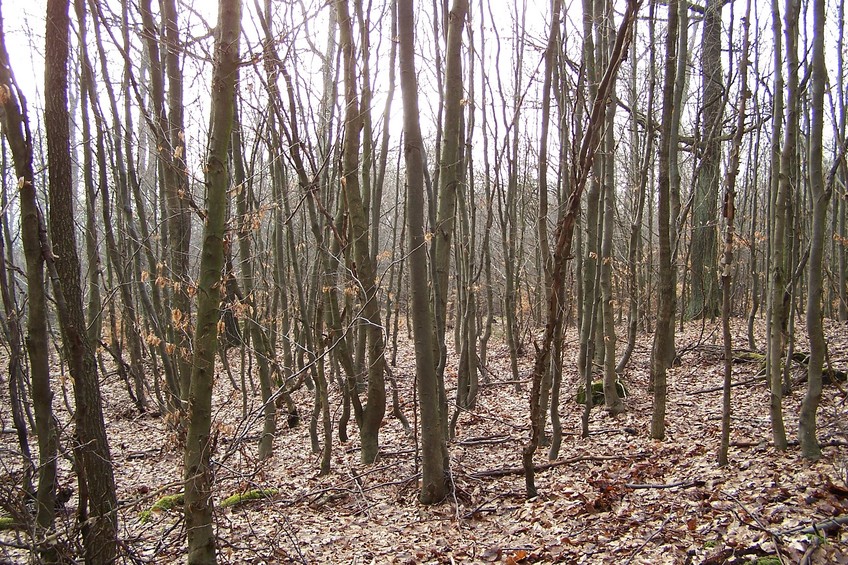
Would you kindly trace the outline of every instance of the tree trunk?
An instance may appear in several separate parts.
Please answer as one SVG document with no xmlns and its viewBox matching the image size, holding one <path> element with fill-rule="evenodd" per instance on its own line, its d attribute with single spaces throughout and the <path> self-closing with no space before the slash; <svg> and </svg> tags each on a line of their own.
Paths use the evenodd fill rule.
<svg viewBox="0 0 848 565">
<path fill-rule="evenodd" d="M 203 238 L 197 296 L 197 323 L 194 340 L 194 352 L 187 412 L 189 421 L 186 439 L 184 470 L 185 488 L 185 514 L 188 539 L 188 562 L 193 565 L 216 563 L 216 545 L 212 520 L 212 493 L 213 471 L 211 467 L 211 458 L 214 447 L 214 439 L 211 435 L 211 404 L 214 379 L 214 364 L 218 343 L 222 274 L 224 259 L 224 235 L 228 205 L 227 193 L 229 186 L 227 158 L 233 124 L 236 79 L 239 60 L 239 42 L 241 27 L 241 0 L 220 0 L 212 86 L 212 114 L 209 138 L 209 152 L 205 166 L 207 191 L 206 209 L 207 215 Z"/>
<path fill-rule="evenodd" d="M 734 245 L 736 180 L 738 175 L 747 109 L 747 100 L 750 95 L 748 88 L 749 21 L 751 0 L 746 2 L 746 13 L 742 20 L 743 32 L 743 42 L 740 54 L 740 78 L 736 125 L 727 172 L 726 187 L 722 214 L 726 223 L 725 228 L 724 249 L 721 261 L 722 305 L 722 328 L 724 352 L 724 369 L 722 407 L 722 426 L 720 447 L 718 457 L 718 466 L 727 466 L 731 420 L 731 383 L 733 360 L 730 322 L 731 308 L 731 283 Z"/>
<path fill-rule="evenodd" d="M 571 171 L 572 190 L 565 205 L 563 214 L 557 226 L 552 266 L 552 292 L 547 307 L 547 316 L 544 335 L 541 346 L 537 349 L 532 376 L 530 401 L 531 437 L 522 450 L 522 459 L 527 499 L 537 495 L 533 457 L 541 439 L 541 385 L 544 373 L 548 364 L 561 307 L 564 302 L 562 294 L 567 262 L 570 258 L 575 224 L 579 210 L 581 196 L 591 169 L 600 138 L 600 132 L 605 122 L 606 100 L 621 63 L 627 52 L 638 5 L 635 1 L 629 1 L 618 30 L 608 66 L 598 87 L 598 93 L 593 102 L 588 124 Z"/>
<path fill-rule="evenodd" d="M 377 459 L 379 447 L 379 429 L 385 412 L 384 351 L 383 331 L 380 319 L 380 309 L 376 292 L 375 271 L 369 250 L 368 223 L 361 197 L 359 182 L 359 134 L 362 123 L 357 93 L 355 55 L 351 21 L 347 0 L 336 0 L 335 4 L 337 12 L 344 69 L 345 101 L 345 130 L 342 152 L 343 165 L 341 183 L 349 216 L 357 278 L 360 286 L 362 316 L 367 326 L 368 354 L 368 369 L 367 404 L 364 409 L 362 425 L 360 429 L 361 447 L 361 461 L 369 465 Z"/>
<path fill-rule="evenodd" d="M 675 289 L 672 283 L 672 257 L 670 223 L 675 220 L 671 216 L 671 148 L 674 89 L 676 80 L 677 40 L 679 17 L 678 11 L 679 5 L 677 0 L 671 0 L 668 5 L 668 24 L 666 40 L 666 53 L 660 138 L 657 223 L 659 235 L 659 299 L 651 362 L 651 377 L 653 385 L 653 409 L 651 425 L 651 438 L 661 440 L 665 437 L 666 389 L 666 373 L 670 364 L 669 351 L 672 346 L 669 342 L 674 315 L 673 306 Z"/>
<path fill-rule="evenodd" d="M 453 0 L 448 17 L 445 76 L 445 92 L 442 119 L 442 140 L 438 176 L 437 212 L 433 246 L 434 304 L 437 355 L 434 360 L 437 364 L 437 377 L 440 401 L 440 415 L 445 434 L 447 430 L 447 400 L 444 382 L 444 373 L 447 351 L 445 342 L 450 263 L 450 258 L 455 227 L 456 203 L 462 169 L 460 145 L 462 138 L 461 128 L 463 111 L 461 102 L 464 96 L 462 73 L 462 36 L 468 9 L 468 0 Z"/>
<path fill-rule="evenodd" d="M 8 98 L 3 105 L 3 131 L 11 149 L 20 201 L 21 236 L 26 263 L 28 311 L 25 339 L 28 357 L 33 406 L 35 414 L 35 431 L 39 449 L 36 503 L 36 535 L 43 536 L 52 529 L 55 517 L 57 433 L 54 423 L 50 378 L 46 299 L 44 273 L 44 252 L 40 240 L 40 233 L 45 227 L 38 207 L 33 170 L 33 147 L 28 121 L 26 100 L 15 82 L 6 48 L 2 14 L 0 9 L 0 84 L 6 85 Z M 45 562 L 54 562 L 57 558 L 56 551 L 48 546 L 40 556 Z"/>
<path fill-rule="evenodd" d="M 422 466 L 422 479 L 419 500 L 424 504 L 438 503 L 445 498 L 447 492 L 443 452 L 446 452 L 444 430 L 442 426 L 433 343 L 432 325 L 427 281 L 426 242 L 424 231 L 424 185 L 423 144 L 420 130 L 417 85 L 414 55 L 414 18 L 412 0 L 400 0 L 398 6 L 398 28 L 400 40 L 400 79 L 404 110 L 404 151 L 407 174 L 407 216 L 410 249 L 409 256 L 411 304 L 418 390 L 421 416 Z"/>
<path fill-rule="evenodd" d="M 830 199 L 830 188 L 825 189 L 823 170 L 823 154 L 822 141 L 824 121 L 824 96 L 827 74 L 825 63 L 824 42 L 825 0 L 813 0 L 813 12 L 811 96 L 810 100 L 811 114 L 809 156 L 809 179 L 813 208 L 813 217 L 811 230 L 806 321 L 810 345 L 810 356 L 808 366 L 807 392 L 802 402 L 799 418 L 799 438 L 803 457 L 814 461 L 821 457 L 821 450 L 816 435 L 816 414 L 822 392 L 822 373 L 827 346 L 824 335 L 822 317 L 824 239 L 828 204 Z"/>
<path fill-rule="evenodd" d="M 701 147 L 701 156 L 697 171 L 694 200 L 692 208 L 693 221 L 691 251 L 691 290 L 687 311 L 687 318 L 714 318 L 718 312 L 718 298 L 717 245 L 716 210 L 721 163 L 721 126 L 723 118 L 725 90 L 721 58 L 722 0 L 708 0 L 705 6 L 701 56 L 702 123 L 699 132 Z"/>
<path fill-rule="evenodd" d="M 80 264 L 76 246 L 72 186 L 67 92 L 68 86 L 67 73 L 70 22 L 68 0 L 49 0 L 47 10 L 45 85 L 45 128 L 47 132 L 50 215 L 50 233 L 56 249 L 55 265 L 60 285 L 55 290 L 63 296 L 59 299 L 65 306 L 59 308 L 59 318 L 65 350 L 74 384 L 76 438 L 78 444 L 74 451 L 81 457 L 77 462 L 78 480 L 81 492 L 88 491 L 88 507 L 83 503 L 79 510 L 81 519 L 86 521 L 83 532 L 86 560 L 92 563 L 111 563 L 117 555 L 117 504 L 113 472 L 103 417 L 97 365 L 93 349 L 88 340 L 82 300 L 83 295 L 80 280 Z"/>
</svg>

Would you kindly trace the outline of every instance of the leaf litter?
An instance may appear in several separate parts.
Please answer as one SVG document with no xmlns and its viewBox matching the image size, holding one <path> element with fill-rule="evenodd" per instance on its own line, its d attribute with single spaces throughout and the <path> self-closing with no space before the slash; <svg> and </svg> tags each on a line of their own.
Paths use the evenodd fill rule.
<svg viewBox="0 0 848 565">
<path fill-rule="evenodd" d="M 388 410 L 380 436 L 381 458 L 371 467 L 360 464 L 356 428 L 349 428 L 350 440 L 342 444 L 334 432 L 332 471 L 326 476 L 319 476 L 319 456 L 310 452 L 308 421 L 313 395 L 304 388 L 293 395 L 304 421 L 292 429 L 279 417 L 273 457 L 261 462 L 256 455 L 261 419 L 243 425 L 241 394 L 221 371 L 215 385 L 215 513 L 219 558 L 222 563 L 618 563 L 745 563 L 769 556 L 792 563 L 848 563 L 848 541 L 842 527 L 824 522 L 848 515 L 848 423 L 844 385 L 826 385 L 818 415 L 823 458 L 814 464 L 801 458 L 797 444 L 797 416 L 806 385 L 800 383 L 782 402 L 791 447 L 782 453 L 772 449 L 766 382 L 756 380 L 758 363 L 735 363 L 733 381 L 744 385 L 733 387 L 730 464 L 717 468 L 722 392 L 702 392 L 723 383 L 717 323 L 689 323 L 676 337 L 680 363 L 669 371 L 667 438 L 661 442 L 650 440 L 651 397 L 647 391 L 652 336 L 640 335 L 633 358 L 622 376 L 628 388 L 627 412 L 612 419 L 599 406 L 592 411 L 589 438 L 579 435 L 582 406 L 573 401 L 578 382 L 574 332 L 567 334 L 561 414 L 564 437 L 559 459 L 549 463 L 545 445 L 537 453 L 539 497 L 525 501 L 520 449 L 529 436 L 528 381 L 515 393 L 506 347 L 493 343 L 487 370 L 482 376 L 477 409 L 459 416 L 456 439 L 450 445 L 452 491 L 445 503 L 427 508 L 417 502 L 419 471 L 415 442 Z M 124 384 L 111 375 L 103 381 L 104 405 L 120 504 L 120 534 L 133 561 L 163 563 L 185 558 L 185 532 L 181 507 L 145 513 L 162 496 L 180 493 L 182 451 L 178 435 L 164 418 L 133 414 Z M 403 412 L 414 423 L 414 360 L 411 343 L 401 342 L 395 373 Z M 848 333 L 844 325 L 827 323 L 831 364 L 836 369 L 848 369 Z M 21 469 L 15 434 L 4 433 L 1 466 L 11 477 Z M 268 494 L 229 508 L 219 508 L 224 499 L 250 490 Z M 14 535 L 4 531 L 0 555 L 12 562 L 26 554 L 7 545 Z M 56 415 L 66 427 L 69 418 L 61 391 L 56 391 Z M 247 414 L 257 414 L 260 406 L 258 391 L 248 391 Z M 528 353 L 520 358 L 521 379 L 528 379 L 534 358 Z M 60 484 L 76 485 L 69 466 L 60 464 Z M 455 391 L 456 370 L 449 362 L 445 386 Z M 340 406 L 340 390 L 331 386 L 331 406 Z M 742 343 L 745 329 L 737 319 L 734 336 Z M 7 387 L 3 387 L 3 414 L 9 414 Z M 234 350 L 230 365 L 238 373 L 238 355 Z M 3 415 L 4 431 L 11 427 L 10 416 Z M 760 325 L 758 339 L 764 345 L 764 326 Z M 800 335 L 795 350 L 807 347 Z M 67 507 L 76 505 L 76 492 Z M 333 412 L 334 426 L 341 411 Z"/>
</svg>

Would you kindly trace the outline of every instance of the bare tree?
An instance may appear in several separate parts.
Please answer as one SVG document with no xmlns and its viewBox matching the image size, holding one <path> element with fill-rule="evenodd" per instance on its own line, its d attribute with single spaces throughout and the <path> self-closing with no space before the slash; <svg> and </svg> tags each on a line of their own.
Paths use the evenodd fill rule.
<svg viewBox="0 0 848 565">
<path fill-rule="evenodd" d="M 215 367 L 214 362 L 218 345 L 222 275 L 224 263 L 224 233 L 227 219 L 229 178 L 228 154 L 234 118 L 235 87 L 239 62 L 239 41 L 241 30 L 241 0 L 220 0 L 212 88 L 212 117 L 209 138 L 209 153 L 205 164 L 207 193 L 206 206 L 207 214 L 203 240 L 198 288 L 197 326 L 195 332 L 191 379 L 187 409 L 188 421 L 184 463 L 186 528 L 188 537 L 188 563 L 193 564 L 212 564 L 216 562 L 216 546 L 212 520 L 212 490 L 213 474 L 211 459 L 214 443 L 211 433 L 211 406 Z"/>
</svg>

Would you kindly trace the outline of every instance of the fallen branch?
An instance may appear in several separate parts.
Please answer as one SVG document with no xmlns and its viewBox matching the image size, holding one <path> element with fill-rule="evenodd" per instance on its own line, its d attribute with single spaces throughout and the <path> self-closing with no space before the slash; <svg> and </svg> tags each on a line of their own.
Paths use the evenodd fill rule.
<svg viewBox="0 0 848 565">
<path fill-rule="evenodd" d="M 492 444 L 503 444 L 514 439 L 509 436 L 484 436 L 480 437 L 474 437 L 459 441 L 457 444 L 461 446 L 472 446 Z"/>
<path fill-rule="evenodd" d="M 578 456 L 565 460 L 552 462 L 534 466 L 534 471 L 539 472 L 562 466 L 585 461 L 604 461 L 624 459 L 628 459 L 633 456 Z M 524 470 L 523 466 L 510 467 L 481 471 L 469 474 L 470 477 L 475 478 L 497 477 L 513 475 L 524 475 Z"/>
<path fill-rule="evenodd" d="M 695 486 L 703 486 L 706 482 L 702 480 L 693 480 L 689 481 L 682 481 L 666 484 L 649 484 L 627 483 L 623 486 L 630 489 L 661 489 L 684 488 L 689 488 Z"/>
<path fill-rule="evenodd" d="M 672 519 L 673 515 L 669 514 L 665 519 L 656 531 L 655 531 L 637 548 L 632 552 L 628 559 L 625 563 L 625 565 L 629 565 L 633 560 L 635 556 L 639 553 L 658 535 L 659 535 L 671 519 Z"/>
<path fill-rule="evenodd" d="M 818 535 L 823 532 L 827 533 L 838 529 L 842 526 L 848 523 L 848 515 L 844 515 L 828 519 L 815 523 L 811 526 L 808 527 L 800 526 L 786 530 L 780 533 L 781 536 L 799 534 L 805 534 Z"/>
<path fill-rule="evenodd" d="M 744 385 L 752 384 L 756 382 L 766 380 L 766 376 L 759 376 L 753 378 L 742 381 L 739 381 L 731 384 L 731 387 L 743 386 Z M 723 390 L 723 386 L 717 386 L 704 389 L 697 390 L 688 394 L 694 395 L 710 393 L 716 392 L 720 392 Z"/>
</svg>

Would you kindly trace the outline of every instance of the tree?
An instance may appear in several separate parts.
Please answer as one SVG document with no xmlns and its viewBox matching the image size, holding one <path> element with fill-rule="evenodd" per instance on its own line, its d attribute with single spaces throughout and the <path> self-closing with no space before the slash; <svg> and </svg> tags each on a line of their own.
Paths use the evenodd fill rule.
<svg viewBox="0 0 848 565">
<path fill-rule="evenodd" d="M 746 12 L 742 22 L 743 30 L 743 43 L 740 52 L 740 81 L 737 110 L 736 125 L 730 155 L 722 215 L 726 221 L 723 253 L 721 261 L 722 305 L 722 323 L 724 366 L 721 439 L 718 460 L 719 466 L 727 465 L 730 433 L 731 398 L 731 383 L 733 359 L 730 322 L 731 308 L 731 286 L 735 225 L 735 215 L 736 179 L 738 175 L 748 100 L 750 94 L 748 86 L 749 23 L 751 0 L 746 2 Z"/>
<path fill-rule="evenodd" d="M 709 0 L 705 5 L 701 57 L 701 85 L 700 160 L 697 172 L 694 200 L 692 207 L 693 222 L 691 250 L 691 290 L 686 317 L 693 318 L 714 318 L 718 311 L 718 291 L 716 210 L 721 162 L 721 142 L 720 137 L 724 106 L 724 82 L 721 59 L 721 12 L 723 4 L 721 0 Z"/>
<path fill-rule="evenodd" d="M 786 91 L 786 115 L 784 119 L 784 138 L 779 160 L 773 159 L 772 165 L 778 169 L 771 172 L 779 178 L 772 184 L 772 189 L 777 191 L 774 197 L 771 237 L 770 294 L 769 354 L 767 359 L 770 388 L 770 412 L 773 441 L 776 449 L 784 450 L 788 447 L 782 413 L 782 363 L 790 295 L 788 291 L 787 260 L 785 250 L 787 211 L 789 205 L 792 162 L 797 146 L 799 102 L 798 97 L 798 57 L 797 53 L 799 0 L 786 0 L 786 56 L 788 73 Z M 774 36 L 779 37 L 779 16 L 773 19 Z M 776 95 L 781 96 L 784 91 L 776 89 Z M 776 51 L 775 57 L 776 67 L 779 59 Z M 776 72 L 776 81 L 783 73 Z M 772 9 L 777 16 L 776 3 Z M 777 144 L 773 139 L 773 151 Z"/>
<path fill-rule="evenodd" d="M 548 365 L 558 320 L 561 314 L 561 306 L 564 302 L 562 294 L 566 263 L 570 259 L 575 225 L 579 211 L 580 201 L 600 140 L 600 132 L 605 122 L 606 100 L 614 82 L 619 68 L 627 52 L 627 47 L 632 38 L 632 30 L 639 4 L 634 0 L 630 0 L 617 32 L 615 42 L 611 51 L 609 63 L 599 84 L 576 160 L 572 162 L 571 175 L 573 188 L 566 201 L 564 211 L 557 224 L 551 271 L 552 291 L 548 301 L 546 323 L 542 343 L 537 350 L 533 368 L 530 401 L 531 437 L 521 450 L 527 499 L 537 496 L 533 458 L 542 436 L 541 399 L 541 387 L 544 374 Z"/>
<path fill-rule="evenodd" d="M 368 223 L 361 197 L 359 177 L 359 134 L 362 124 L 357 92 L 355 48 L 353 42 L 352 25 L 347 0 L 336 0 L 344 71 L 345 103 L 345 131 L 342 150 L 342 172 L 341 185 L 350 222 L 356 273 L 360 287 L 362 317 L 367 326 L 368 356 L 368 371 L 367 404 L 364 409 L 362 424 L 360 430 L 362 463 L 371 464 L 377 459 L 379 445 L 379 429 L 385 412 L 384 351 L 383 331 L 380 321 L 380 310 L 376 294 L 376 274 L 369 250 Z"/>
<path fill-rule="evenodd" d="M 812 198 L 813 212 L 812 227 L 810 235 L 810 248 L 807 303 L 807 329 L 810 345 L 810 355 L 808 363 L 807 390 L 802 403 L 799 418 L 799 438 L 803 457 L 817 461 L 821 456 L 821 449 L 817 441 L 816 426 L 816 415 L 822 392 L 822 373 L 825 360 L 826 346 L 822 323 L 823 274 L 822 270 L 827 210 L 831 192 L 830 188 L 825 189 L 823 169 L 823 154 L 822 141 L 824 121 L 824 95 L 827 76 L 825 61 L 824 36 L 825 0 L 813 0 L 813 14 L 811 96 L 810 102 L 812 118 L 811 123 L 809 158 L 810 193 Z"/>
<path fill-rule="evenodd" d="M 239 60 L 239 42 L 241 30 L 241 0 L 220 0 L 218 11 L 218 29 L 215 45 L 215 56 L 212 83 L 212 116 L 205 178 L 207 187 L 206 209 L 207 215 L 203 238 L 197 296 L 197 323 L 194 339 L 194 352 L 187 409 L 188 421 L 184 467 L 185 491 L 185 513 L 188 542 L 188 562 L 193 565 L 216 563 L 215 539 L 212 521 L 212 491 L 213 473 L 211 459 L 214 443 L 211 433 L 211 406 L 214 377 L 214 363 L 218 344 L 224 251 L 224 235 L 228 206 L 227 196 L 229 185 L 228 154 L 234 118 L 235 87 Z"/>
<path fill-rule="evenodd" d="M 36 496 L 36 535 L 45 535 L 53 527 L 55 515 L 56 479 L 56 456 L 58 448 L 58 438 L 53 415 L 48 351 L 47 310 L 45 280 L 45 255 L 41 235 L 45 229 L 42 214 L 38 207 L 33 166 L 33 144 L 28 121 L 26 101 L 14 78 L 7 51 L 2 15 L 2 2 L 0 2 L 0 104 L 2 108 L 3 130 L 11 150 L 20 198 L 21 235 L 26 264 L 27 286 L 29 311 L 26 322 L 26 343 L 35 422 L 35 432 L 38 444 L 38 478 Z M 57 557 L 54 549 L 48 547 L 41 556 L 46 562 L 54 562 Z"/>
<path fill-rule="evenodd" d="M 45 127 L 47 135 L 49 196 L 49 226 L 56 253 L 55 268 L 51 274 L 56 294 L 63 346 L 74 383 L 76 438 L 75 453 L 80 501 L 78 512 L 82 523 L 86 560 L 91 563 L 111 563 L 117 556 L 117 502 L 112 464 L 103 416 L 97 362 L 86 330 L 87 326 L 83 309 L 79 259 L 76 244 L 72 187 L 68 100 L 69 18 L 69 0 L 49 0 L 47 6 L 47 25 L 45 55 Z"/>
<path fill-rule="evenodd" d="M 660 134 L 657 225 L 659 232 L 659 293 L 657 317 L 651 360 L 651 380 L 653 387 L 653 411 L 651 425 L 651 438 L 663 440 L 665 433 L 666 393 L 666 373 L 670 364 L 669 351 L 673 346 L 673 337 L 672 328 L 674 313 L 675 289 L 673 285 L 671 235 L 671 154 L 671 140 L 673 131 L 674 95 L 677 55 L 677 40 L 679 17 L 678 11 L 679 5 L 677 0 L 671 0 L 668 5 L 668 21 L 666 41 L 665 77 L 663 87 Z"/>
<path fill-rule="evenodd" d="M 410 249 L 409 258 L 411 304 L 418 390 L 421 416 L 422 466 L 422 480 L 419 498 L 424 505 L 440 502 L 446 495 L 446 480 L 443 454 L 446 450 L 444 431 L 440 414 L 439 392 L 434 357 L 432 325 L 427 277 L 427 264 L 426 241 L 424 231 L 424 181 L 423 144 L 419 123 L 418 90 L 415 67 L 413 0 L 398 0 L 398 15 L 400 80 L 403 100 L 406 174 L 407 182 L 407 216 Z"/>
<path fill-rule="evenodd" d="M 437 212 L 433 238 L 434 308 L 437 355 L 434 360 L 436 364 L 441 409 L 440 414 L 445 433 L 447 433 L 447 405 L 444 381 L 444 373 L 447 353 L 445 341 L 448 291 L 450 268 L 450 257 L 453 252 L 452 243 L 455 227 L 456 203 L 462 169 L 460 143 L 462 139 L 463 108 L 461 102 L 464 95 L 462 75 L 462 35 L 468 9 L 468 0 L 453 0 L 448 18 L 445 76 L 445 91 L 442 118 L 442 129 L 443 135 L 438 175 L 439 183 L 437 201 Z"/>
</svg>

